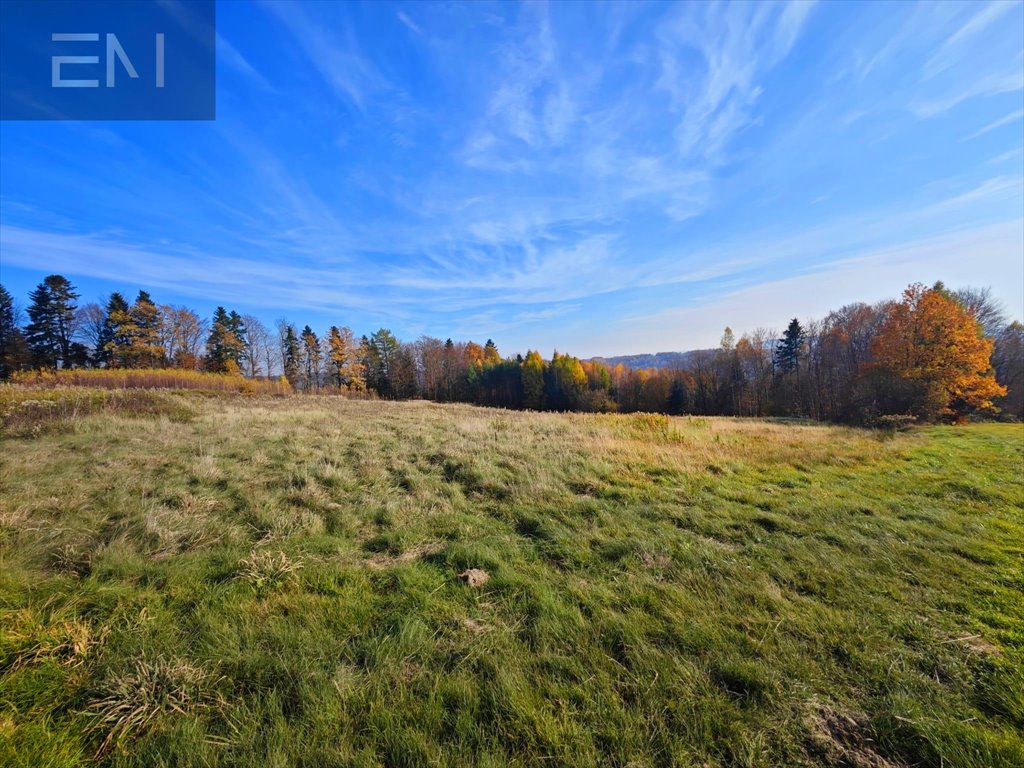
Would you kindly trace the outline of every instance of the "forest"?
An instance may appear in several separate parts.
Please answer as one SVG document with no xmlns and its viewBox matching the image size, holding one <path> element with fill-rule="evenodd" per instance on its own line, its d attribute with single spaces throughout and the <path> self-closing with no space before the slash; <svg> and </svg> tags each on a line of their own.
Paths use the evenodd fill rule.
<svg viewBox="0 0 1024 768">
<path fill-rule="evenodd" d="M 793 319 L 781 333 L 761 327 L 738 336 L 726 326 L 718 349 L 694 351 L 685 356 L 686 364 L 666 369 L 627 368 L 556 351 L 547 359 L 537 351 L 503 357 L 494 342 L 454 341 L 427 336 L 404 342 L 386 328 L 358 337 L 349 327 L 334 325 L 321 334 L 283 319 L 271 330 L 256 317 L 218 307 L 209 320 L 187 307 L 159 304 L 143 289 L 131 303 L 120 292 L 83 305 L 78 290 L 63 275 L 49 275 L 32 291 L 23 310 L 0 285 L 0 378 L 27 381 L 37 372 L 93 369 L 148 371 L 156 384 L 157 369 L 210 372 L 257 381 L 276 381 L 275 389 L 389 399 L 423 399 L 542 411 L 650 412 L 674 415 L 777 416 L 870 425 L 897 425 L 915 422 L 960 421 L 973 416 L 1024 419 L 1024 324 L 1010 319 L 988 289 L 910 285 L 899 298 L 874 304 L 851 303 L 818 320 Z"/>
</svg>

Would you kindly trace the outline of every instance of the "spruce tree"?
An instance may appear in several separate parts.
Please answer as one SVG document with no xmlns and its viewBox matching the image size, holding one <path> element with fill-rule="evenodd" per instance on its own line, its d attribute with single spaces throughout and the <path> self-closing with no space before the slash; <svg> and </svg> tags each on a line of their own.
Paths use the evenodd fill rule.
<svg viewBox="0 0 1024 768">
<path fill-rule="evenodd" d="M 302 354 L 301 345 L 293 325 L 289 324 L 285 328 L 282 338 L 282 358 L 283 372 L 286 378 L 293 387 L 297 386 L 299 374 L 301 368 Z"/>
<path fill-rule="evenodd" d="M 163 362 L 164 351 L 161 340 L 163 322 L 160 311 L 146 291 L 140 291 L 135 302 L 129 311 L 131 322 L 131 347 L 133 367 L 155 367 Z"/>
<path fill-rule="evenodd" d="M 38 366 L 54 368 L 69 365 L 71 361 L 71 349 L 77 293 L 67 279 L 59 275 L 49 275 L 30 295 L 31 302 L 28 309 L 29 323 L 25 330 L 26 341 Z"/>
<path fill-rule="evenodd" d="M 99 338 L 95 357 L 98 363 L 107 367 L 121 367 L 124 363 L 124 352 L 131 343 L 124 331 L 126 325 L 129 318 L 129 306 L 123 296 L 119 292 L 115 292 L 110 295 L 105 312 L 105 318 Z"/>
<path fill-rule="evenodd" d="M 205 364 L 207 369 L 214 372 L 240 374 L 245 357 L 244 326 L 240 315 L 234 311 L 229 313 L 219 305 L 215 311 L 208 338 Z"/>
<path fill-rule="evenodd" d="M 319 339 L 310 326 L 306 324 L 301 335 L 305 388 L 310 389 L 319 389 L 319 384 L 322 355 Z"/>
<path fill-rule="evenodd" d="M 799 369 L 800 356 L 805 339 L 805 333 L 798 320 L 793 318 L 777 345 L 775 352 L 775 361 L 777 372 L 784 374 Z"/>
<path fill-rule="evenodd" d="M 501 362 L 501 357 L 495 344 L 492 339 L 488 339 L 484 347 L 484 354 L 483 361 L 485 365 L 494 365 Z"/>
</svg>

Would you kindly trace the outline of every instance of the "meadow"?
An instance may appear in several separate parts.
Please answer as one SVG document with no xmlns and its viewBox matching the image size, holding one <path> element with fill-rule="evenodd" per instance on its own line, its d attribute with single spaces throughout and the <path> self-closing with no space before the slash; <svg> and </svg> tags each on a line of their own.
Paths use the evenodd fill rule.
<svg viewBox="0 0 1024 768">
<path fill-rule="evenodd" d="M 0 764 L 11 766 L 696 766 L 1000 767 L 1024 766 L 1024 427 L 1012 423 L 920 428 L 893 434 L 801 423 L 649 415 L 543 414 L 421 402 L 350 401 L 338 397 L 0 387 Z"/>
</svg>

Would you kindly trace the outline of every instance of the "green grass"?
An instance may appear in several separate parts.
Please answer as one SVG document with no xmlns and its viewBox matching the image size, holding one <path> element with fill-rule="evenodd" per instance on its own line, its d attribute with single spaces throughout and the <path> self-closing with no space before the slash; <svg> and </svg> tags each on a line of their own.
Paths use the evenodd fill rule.
<svg viewBox="0 0 1024 768">
<path fill-rule="evenodd" d="M 515 413 L 462 406 L 347 401 L 337 398 L 211 398 L 161 393 L 158 401 L 111 403 L 45 421 L 53 406 L 20 408 L 3 441 L 0 498 L 0 764 L 15 766 L 801 766 L 1024 766 L 1024 432 L 1019 424 L 928 428 L 883 439 L 867 431 L 722 419 Z M 481 587 L 467 584 L 469 568 L 490 575 Z"/>
</svg>

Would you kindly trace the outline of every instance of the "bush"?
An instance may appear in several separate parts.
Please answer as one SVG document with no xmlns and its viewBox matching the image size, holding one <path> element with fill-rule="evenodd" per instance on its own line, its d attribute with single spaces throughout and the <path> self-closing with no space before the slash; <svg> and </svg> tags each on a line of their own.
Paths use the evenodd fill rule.
<svg viewBox="0 0 1024 768">
<path fill-rule="evenodd" d="M 107 389 L 179 389 L 250 394 L 287 394 L 293 390 L 285 377 L 273 379 L 247 379 L 237 374 L 204 372 L 179 369 L 69 369 L 16 372 L 11 378 L 12 383 L 44 388 L 67 386 L 80 386 Z"/>
</svg>

